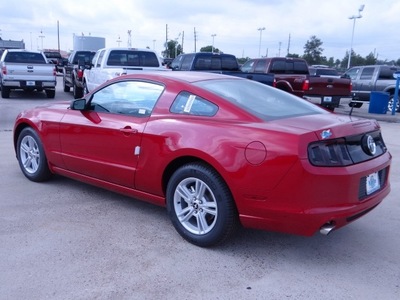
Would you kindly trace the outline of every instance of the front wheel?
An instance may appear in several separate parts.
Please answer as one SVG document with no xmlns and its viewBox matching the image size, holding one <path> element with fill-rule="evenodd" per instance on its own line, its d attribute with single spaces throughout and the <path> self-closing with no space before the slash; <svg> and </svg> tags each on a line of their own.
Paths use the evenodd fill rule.
<svg viewBox="0 0 400 300">
<path fill-rule="evenodd" d="M 239 224 L 237 211 L 230 191 L 226 184 L 216 171 L 205 165 L 200 163 L 189 163 L 179 168 L 171 177 L 167 187 L 167 193 L 166 197 L 168 214 L 175 228 L 182 237 L 188 241 L 198 246 L 207 247 L 221 243 L 230 237 L 234 234 Z"/>
<path fill-rule="evenodd" d="M 51 175 L 48 165 L 46 156 L 40 139 L 37 133 L 31 128 L 27 127 L 28 128 L 23 129 L 18 137 L 17 144 L 17 158 L 21 169 L 23 173 L 26 177 L 32 181 L 39 182 L 44 181 L 49 179 Z"/>
</svg>

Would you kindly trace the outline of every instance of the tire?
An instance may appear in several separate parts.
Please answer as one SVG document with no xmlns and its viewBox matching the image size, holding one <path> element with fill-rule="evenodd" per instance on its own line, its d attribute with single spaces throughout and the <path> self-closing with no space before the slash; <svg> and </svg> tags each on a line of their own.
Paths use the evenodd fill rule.
<svg viewBox="0 0 400 300">
<path fill-rule="evenodd" d="M 75 84 L 74 83 L 73 89 L 73 93 L 74 99 L 78 99 L 83 97 L 83 88 L 79 87 Z"/>
<path fill-rule="evenodd" d="M 55 90 L 45 90 L 45 91 L 47 98 L 55 98 Z"/>
<path fill-rule="evenodd" d="M 70 92 L 70 88 L 66 83 L 65 79 L 64 77 L 63 84 L 63 91 L 66 92 Z"/>
<path fill-rule="evenodd" d="M 388 103 L 388 109 L 387 107 L 388 112 L 392 112 L 393 107 L 394 103 L 394 95 L 390 95 Z M 397 100 L 396 107 L 396 112 L 400 112 L 400 95 L 399 95 Z"/>
<path fill-rule="evenodd" d="M 40 139 L 35 131 L 32 128 L 28 127 L 21 131 L 18 137 L 17 144 L 17 158 L 21 169 L 24 175 L 30 180 L 36 182 L 40 182 L 48 180 L 51 176 L 51 173 L 49 169 L 47 159 Z"/>
<path fill-rule="evenodd" d="M 189 163 L 179 168 L 171 177 L 168 183 L 166 196 L 167 208 L 168 214 L 177 232 L 186 240 L 195 245 L 202 247 L 210 247 L 223 242 L 232 236 L 237 230 L 239 223 L 238 214 L 230 191 L 226 184 L 216 171 L 205 165 L 200 163 Z"/>
<path fill-rule="evenodd" d="M 83 93 L 85 94 L 89 93 L 89 91 L 87 87 L 86 81 L 84 79 L 83 86 Z"/>
<path fill-rule="evenodd" d="M 1 90 L 1 94 L 2 98 L 9 98 L 10 96 L 10 89 L 8 87 L 2 86 Z"/>
</svg>

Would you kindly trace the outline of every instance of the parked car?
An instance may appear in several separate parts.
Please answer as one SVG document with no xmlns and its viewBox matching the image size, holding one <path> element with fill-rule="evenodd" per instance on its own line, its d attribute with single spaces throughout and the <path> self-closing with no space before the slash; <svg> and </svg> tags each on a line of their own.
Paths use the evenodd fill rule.
<svg viewBox="0 0 400 300">
<path fill-rule="evenodd" d="M 352 84 L 350 79 L 346 78 L 339 78 L 315 76 L 310 76 L 308 65 L 304 59 L 298 58 L 275 57 L 262 58 L 252 59 L 243 64 L 241 68 L 242 72 L 271 73 L 275 75 L 276 87 L 280 89 L 295 95 L 326 108 L 332 111 L 342 103 L 345 98 L 349 103 L 351 96 Z"/>
<path fill-rule="evenodd" d="M 324 66 L 312 66 L 308 68 L 311 76 L 315 76 L 328 77 L 340 78 L 341 76 L 337 70 L 336 69 Z"/>
<path fill-rule="evenodd" d="M 77 99 L 83 96 L 84 92 L 84 88 L 83 75 L 85 69 L 89 68 L 95 53 L 94 51 L 77 50 L 72 52 L 63 68 L 63 88 L 64 92 L 70 92 L 72 86 L 74 98 Z"/>
<path fill-rule="evenodd" d="M 274 74 L 265 74 L 245 72 L 241 71 L 236 57 L 233 54 L 204 52 L 199 52 L 197 53 L 181 54 L 173 60 L 168 67 L 174 71 L 191 71 L 212 72 L 254 80 L 271 86 L 275 86 L 275 79 Z"/>
<path fill-rule="evenodd" d="M 54 64 L 57 72 L 62 73 L 63 71 L 63 67 L 65 64 L 67 60 L 66 58 L 62 57 L 61 53 L 57 51 L 45 51 L 43 52 L 46 57 L 48 62 Z"/>
<path fill-rule="evenodd" d="M 1 98 L 10 98 L 10 93 L 14 90 L 23 90 L 26 92 L 31 92 L 36 91 L 41 92 L 45 92 L 48 98 L 55 98 L 56 76 L 56 71 L 54 65 L 48 63 L 43 53 L 36 51 L 30 51 L 23 49 L 6 49 L 3 53 L 0 59 L 1 78 Z"/>
<path fill-rule="evenodd" d="M 13 133 L 15 151 L 22 172 L 28 179 L 38 182 L 48 180 L 52 174 L 62 175 L 166 207 L 172 223 L 180 235 L 193 244 L 205 247 L 220 243 L 233 235 L 239 224 L 248 227 L 309 236 L 318 231 L 326 234 L 355 220 L 375 208 L 390 191 L 389 175 L 391 155 L 386 148 L 378 122 L 332 113 L 290 94 L 269 86 L 242 78 L 205 72 L 149 72 L 116 77 L 82 98 L 53 104 L 23 112 L 17 117 Z"/>
<path fill-rule="evenodd" d="M 353 99 L 357 101 L 353 104 L 355 108 L 363 105 L 362 101 L 369 102 L 371 93 L 375 91 L 382 92 L 386 92 L 389 94 L 388 111 L 392 111 L 393 107 L 396 84 L 396 80 L 393 76 L 394 72 L 400 71 L 399 67 L 383 65 L 368 65 L 362 66 L 353 67 L 346 71 L 345 75 L 351 78 L 353 85 L 352 96 L 353 94 Z M 396 111 L 400 112 L 399 100 L 396 106 Z"/>
<path fill-rule="evenodd" d="M 162 64 L 161 60 L 158 56 L 156 52 L 148 49 L 126 48 L 119 47 L 117 48 L 103 48 L 98 50 L 95 54 L 90 65 L 84 69 L 83 78 L 84 93 L 89 92 L 108 80 L 109 80 L 118 76 L 143 71 L 156 70 L 165 71 L 167 70 Z"/>
</svg>

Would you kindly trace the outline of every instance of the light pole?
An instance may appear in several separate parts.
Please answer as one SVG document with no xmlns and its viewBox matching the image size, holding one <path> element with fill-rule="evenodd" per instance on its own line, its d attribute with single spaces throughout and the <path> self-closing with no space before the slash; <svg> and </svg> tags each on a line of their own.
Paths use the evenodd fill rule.
<svg viewBox="0 0 400 300">
<path fill-rule="evenodd" d="M 212 37 L 212 54 L 214 51 L 214 39 L 216 35 L 217 34 L 213 34 L 211 35 Z"/>
<path fill-rule="evenodd" d="M 258 57 L 261 57 L 261 45 L 262 35 L 262 31 L 265 30 L 265 27 L 261 27 L 257 29 L 259 30 L 257 31 L 260 31 L 259 47 L 259 52 Z"/>
<path fill-rule="evenodd" d="M 360 6 L 358 10 L 358 15 L 354 15 L 348 18 L 351 20 L 353 20 L 353 24 L 352 33 L 351 42 L 350 53 L 349 53 L 347 69 L 351 68 L 350 67 L 351 60 L 351 56 L 353 51 L 353 41 L 354 35 L 355 23 L 356 19 L 361 18 L 362 18 L 361 12 L 362 12 L 365 6 L 364 4 Z"/>
</svg>

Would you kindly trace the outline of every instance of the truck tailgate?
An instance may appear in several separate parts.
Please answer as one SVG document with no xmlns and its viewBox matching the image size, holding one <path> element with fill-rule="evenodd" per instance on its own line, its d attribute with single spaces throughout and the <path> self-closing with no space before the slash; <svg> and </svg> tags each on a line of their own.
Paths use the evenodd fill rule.
<svg viewBox="0 0 400 300">
<path fill-rule="evenodd" d="M 35 64 L 13 63 L 9 63 L 6 65 L 7 71 L 7 80 L 25 80 L 32 77 L 32 80 L 42 81 L 43 80 L 55 80 L 55 66 L 52 64 Z"/>
<path fill-rule="evenodd" d="M 351 80 L 347 78 L 323 77 L 315 76 L 317 77 L 309 76 L 309 90 L 304 92 L 309 96 L 349 96 L 350 98 L 351 92 Z"/>
</svg>

